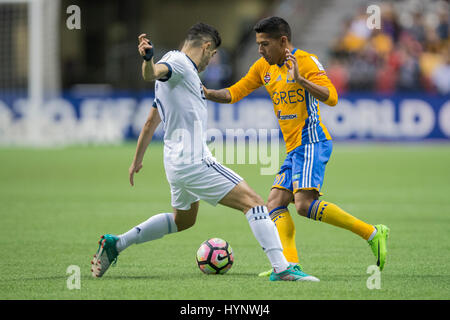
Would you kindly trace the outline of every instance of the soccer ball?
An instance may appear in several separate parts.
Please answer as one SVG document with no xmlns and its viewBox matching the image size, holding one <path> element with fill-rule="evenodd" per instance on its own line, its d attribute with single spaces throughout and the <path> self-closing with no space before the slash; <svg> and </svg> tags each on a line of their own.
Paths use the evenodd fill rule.
<svg viewBox="0 0 450 320">
<path fill-rule="evenodd" d="M 227 272 L 231 267 L 234 261 L 232 249 L 228 242 L 222 239 L 218 238 L 212 238 L 202 243 L 197 252 L 196 257 L 197 263 L 200 270 L 206 274 L 223 274 Z"/>
</svg>

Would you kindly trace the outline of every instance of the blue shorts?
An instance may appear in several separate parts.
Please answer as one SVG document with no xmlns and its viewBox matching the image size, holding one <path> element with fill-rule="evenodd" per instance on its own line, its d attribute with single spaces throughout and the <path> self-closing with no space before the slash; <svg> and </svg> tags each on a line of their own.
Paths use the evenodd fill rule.
<svg viewBox="0 0 450 320">
<path fill-rule="evenodd" d="M 272 188 L 286 189 L 294 193 L 301 189 L 308 190 L 316 190 L 320 192 L 323 183 L 326 164 L 327 164 L 332 152 L 332 144 L 331 140 L 328 140 L 315 143 L 302 145 L 289 152 L 275 179 Z"/>
</svg>

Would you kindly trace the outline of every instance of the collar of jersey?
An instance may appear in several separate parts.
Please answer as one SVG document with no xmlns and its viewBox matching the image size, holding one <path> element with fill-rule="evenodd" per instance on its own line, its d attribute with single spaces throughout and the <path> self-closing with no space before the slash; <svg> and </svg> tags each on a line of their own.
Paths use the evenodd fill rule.
<svg viewBox="0 0 450 320">
<path fill-rule="evenodd" d="M 294 48 L 291 52 L 293 55 L 297 50 L 297 48 Z M 283 66 L 285 62 L 281 63 L 283 64 L 277 64 L 278 67 L 282 67 Z"/>
<path fill-rule="evenodd" d="M 192 63 L 197 71 L 198 73 L 198 68 L 194 61 L 186 54 L 183 52 L 183 53 Z"/>
</svg>

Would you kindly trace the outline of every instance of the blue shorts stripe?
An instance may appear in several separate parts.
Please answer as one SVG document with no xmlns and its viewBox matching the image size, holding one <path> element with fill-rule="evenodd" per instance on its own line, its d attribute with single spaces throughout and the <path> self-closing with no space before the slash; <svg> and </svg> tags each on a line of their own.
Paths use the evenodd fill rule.
<svg viewBox="0 0 450 320">
<path fill-rule="evenodd" d="M 219 163 L 216 164 L 231 176 L 239 182 L 240 180 L 241 182 L 241 178 L 238 176 L 232 171 L 226 167 L 225 167 Z"/>
<path fill-rule="evenodd" d="M 211 167 L 219 173 L 225 177 L 233 183 L 236 184 L 240 183 L 239 182 L 239 180 L 237 180 L 232 176 L 228 173 L 223 171 L 223 170 L 216 166 L 218 164 L 216 163 L 212 164 L 211 163 Z"/>
<path fill-rule="evenodd" d="M 212 165 L 210 166 L 220 174 L 226 178 L 230 181 L 235 184 L 237 184 L 237 182 L 235 181 L 227 175 L 222 172 L 215 167 L 216 166 Z"/>
</svg>

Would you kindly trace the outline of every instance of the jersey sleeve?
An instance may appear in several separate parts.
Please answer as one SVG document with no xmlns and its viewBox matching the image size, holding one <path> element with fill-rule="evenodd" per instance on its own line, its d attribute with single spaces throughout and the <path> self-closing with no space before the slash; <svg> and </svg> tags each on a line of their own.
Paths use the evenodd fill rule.
<svg viewBox="0 0 450 320">
<path fill-rule="evenodd" d="M 167 81 L 171 79 L 176 79 L 182 77 L 185 71 L 185 64 L 183 60 L 176 54 L 172 52 L 169 52 L 158 61 L 157 64 L 163 64 L 167 66 L 169 70 L 167 74 L 162 78 L 158 79 L 158 81 L 162 81 L 163 82 Z"/>
<path fill-rule="evenodd" d="M 338 95 L 336 90 L 334 86 L 326 74 L 326 72 L 322 65 L 318 59 L 316 55 L 310 55 L 301 61 L 301 69 L 300 71 L 303 77 L 312 82 L 318 85 L 326 87 L 329 89 L 329 97 L 324 103 L 330 106 L 336 106 L 338 99 Z"/>
<path fill-rule="evenodd" d="M 229 90 L 231 97 L 231 103 L 235 103 L 243 98 L 258 88 L 262 85 L 261 74 L 261 68 L 260 59 L 252 65 L 247 74 L 236 83 L 227 89 Z"/>
</svg>

